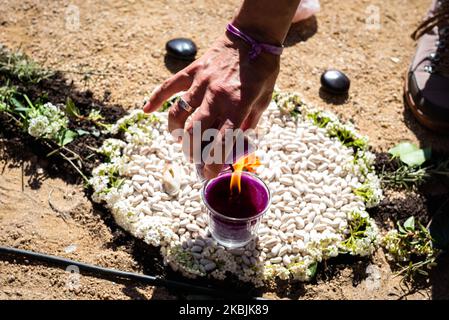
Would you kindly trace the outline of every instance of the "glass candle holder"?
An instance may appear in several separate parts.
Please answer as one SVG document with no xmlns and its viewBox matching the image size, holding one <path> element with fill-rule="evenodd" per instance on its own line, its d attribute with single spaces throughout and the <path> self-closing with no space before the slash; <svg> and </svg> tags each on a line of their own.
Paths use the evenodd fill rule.
<svg viewBox="0 0 449 320">
<path fill-rule="evenodd" d="M 241 173 L 241 192 L 231 191 L 230 184 L 232 172 L 222 173 L 217 177 L 206 182 L 202 190 L 202 198 L 207 208 L 209 220 L 209 229 L 213 238 L 222 245 L 229 248 L 235 248 L 244 246 L 252 240 L 255 236 L 262 217 L 269 207 L 271 202 L 271 196 L 268 188 L 264 182 L 252 173 L 244 172 Z"/>
<path fill-rule="evenodd" d="M 232 152 L 226 157 L 225 162 L 223 166 L 222 172 L 230 171 L 231 165 L 235 163 L 239 159 L 252 153 L 256 151 L 256 146 L 253 141 L 242 133 L 236 139 L 240 143 L 236 142 L 233 146 Z M 202 162 L 195 164 L 196 173 L 199 179 L 203 183 L 207 181 L 204 175 L 204 168 L 205 164 Z"/>
</svg>

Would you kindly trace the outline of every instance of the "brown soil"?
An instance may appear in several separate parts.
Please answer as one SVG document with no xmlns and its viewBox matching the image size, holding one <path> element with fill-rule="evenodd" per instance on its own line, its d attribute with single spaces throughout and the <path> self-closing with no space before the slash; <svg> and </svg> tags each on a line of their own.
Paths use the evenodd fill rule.
<svg viewBox="0 0 449 320">
<path fill-rule="evenodd" d="M 81 186 L 70 185 L 58 178 L 45 177 L 42 168 L 36 158 L 25 154 L 23 163 L 3 162 L 1 166 L 0 187 L 0 244 L 57 255 L 94 264 L 125 270 L 141 272 L 141 269 L 133 257 L 130 248 L 113 246 L 114 235 L 104 222 L 99 212 L 92 208 L 91 202 L 85 197 Z M 71 275 L 64 270 L 32 263 L 26 260 L 13 260 L 9 258 L 0 262 L 0 299 L 103 299 L 148 298 L 154 296 L 154 290 L 149 287 L 145 288 L 129 283 L 115 283 L 88 276 L 81 276 L 79 288 L 71 288 L 67 285 Z M 29 182 L 42 177 L 41 185 L 36 189 Z"/>
<path fill-rule="evenodd" d="M 164 58 L 164 42 L 174 37 L 190 37 L 197 43 L 201 54 L 223 30 L 223 26 L 232 16 L 240 1 L 175 1 L 157 0 L 149 2 L 139 0 L 117 1 L 72 1 L 80 9 L 80 29 L 74 31 L 66 28 L 65 14 L 69 1 L 5 1 L 0 10 L 0 42 L 12 49 L 21 47 L 23 51 L 48 68 L 63 71 L 79 91 L 90 90 L 98 101 L 108 100 L 109 104 L 129 109 L 141 105 L 144 95 L 184 64 Z M 322 11 L 317 17 L 291 29 L 278 83 L 281 89 L 301 92 L 306 100 L 320 108 L 333 110 L 345 119 L 354 121 L 361 133 L 368 135 L 376 150 L 385 150 L 401 140 L 410 140 L 439 149 L 449 146 L 449 138 L 434 134 L 420 127 L 403 105 L 402 90 L 404 75 L 414 51 L 414 44 L 409 36 L 427 9 L 427 1 L 389 1 L 388 6 L 381 0 L 364 0 L 350 1 L 322 0 Z M 47 164 L 26 150 L 11 157 L 11 145 L 2 139 L 1 157 L 5 159 L 0 168 L 0 244 L 58 255 L 117 269 L 142 272 L 155 272 L 149 255 L 142 257 L 137 245 L 119 231 L 105 214 L 93 207 L 78 185 L 69 184 L 63 175 L 47 176 Z M 281 284 L 277 292 L 265 293 L 269 298 L 342 299 L 430 299 L 449 298 L 447 276 L 438 272 L 419 288 L 408 290 L 393 274 L 380 249 L 371 261 L 360 260 L 348 262 L 344 258 L 331 262 L 326 268 L 322 267 L 315 284 Z M 22 260 L 1 259 L 0 264 L 0 299 L 154 299 L 175 297 L 163 289 L 139 286 L 134 283 L 116 283 L 89 276 L 82 275 L 79 289 L 70 289 L 67 283 L 69 275 L 63 270 Z M 353 80 L 349 97 L 333 98 L 319 91 L 319 77 L 322 71 L 331 67 L 343 70 Z M 367 30 L 365 23 L 368 5 L 378 5 L 382 21 L 379 30 Z M 439 268 L 446 271 L 449 263 L 443 262 Z M 418 198 L 419 204 L 425 207 L 425 202 Z"/>
</svg>

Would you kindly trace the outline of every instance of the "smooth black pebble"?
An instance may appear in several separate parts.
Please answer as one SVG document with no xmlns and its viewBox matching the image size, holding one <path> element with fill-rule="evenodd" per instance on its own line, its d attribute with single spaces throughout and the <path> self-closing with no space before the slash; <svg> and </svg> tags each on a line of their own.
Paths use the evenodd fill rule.
<svg viewBox="0 0 449 320">
<path fill-rule="evenodd" d="M 330 93 L 335 94 L 345 94 L 349 91 L 350 85 L 350 79 L 342 72 L 338 70 L 328 70 L 322 74 L 321 79 L 321 84 L 323 89 Z"/>
<path fill-rule="evenodd" d="M 184 60 L 194 60 L 197 53 L 197 48 L 195 44 L 192 40 L 185 38 L 178 38 L 170 40 L 166 44 L 166 50 L 168 55 L 174 58 Z"/>
</svg>

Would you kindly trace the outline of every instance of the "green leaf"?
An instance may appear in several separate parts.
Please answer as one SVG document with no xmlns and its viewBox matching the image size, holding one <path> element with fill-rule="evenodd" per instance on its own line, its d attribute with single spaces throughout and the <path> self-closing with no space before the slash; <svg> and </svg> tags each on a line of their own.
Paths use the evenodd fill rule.
<svg viewBox="0 0 449 320">
<path fill-rule="evenodd" d="M 397 145 L 389 150 L 388 153 L 389 153 L 395 158 L 397 158 L 404 154 L 405 154 L 419 150 L 419 148 L 415 145 L 409 142 L 402 142 Z"/>
<path fill-rule="evenodd" d="M 98 121 L 103 119 L 103 117 L 100 112 L 99 110 L 91 110 L 87 118 L 92 121 Z"/>
<path fill-rule="evenodd" d="M 402 225 L 398 222 L 397 221 L 397 225 L 399 232 L 405 234 L 403 233 L 407 233 L 407 232 Z"/>
<path fill-rule="evenodd" d="M 14 111 L 17 112 L 28 112 L 29 110 L 29 108 L 21 107 L 17 107 L 19 108 L 15 108 Z"/>
<path fill-rule="evenodd" d="M 399 158 L 404 163 L 410 167 L 414 167 L 423 165 L 426 161 L 430 159 L 431 153 L 431 148 L 424 149 L 420 149 L 414 144 L 410 142 L 403 142 L 392 148 L 388 151 L 392 156 L 394 158 Z"/>
<path fill-rule="evenodd" d="M 92 127 L 92 131 L 90 132 L 93 136 L 98 138 L 101 134 L 101 132 L 94 127 Z"/>
<path fill-rule="evenodd" d="M 82 129 L 76 129 L 76 133 L 80 136 L 86 135 L 90 134 L 90 132 Z"/>
<path fill-rule="evenodd" d="M 328 117 L 322 116 L 321 112 L 313 112 L 315 113 L 308 114 L 308 118 L 312 120 L 315 125 L 321 128 L 325 128 L 327 125 L 327 124 L 331 122 L 331 119 Z"/>
<path fill-rule="evenodd" d="M 411 167 L 417 166 L 421 166 L 423 164 L 429 159 L 430 159 L 431 151 L 428 147 L 427 149 L 420 149 L 400 156 L 400 160 L 406 164 Z"/>
<path fill-rule="evenodd" d="M 64 131 L 63 131 L 59 140 L 59 144 L 60 146 L 64 146 L 72 142 L 78 135 L 76 132 L 68 129 Z"/>
<path fill-rule="evenodd" d="M 415 227 L 419 232 L 420 230 L 423 234 L 427 234 L 430 232 L 426 229 L 427 228 L 423 226 L 421 222 L 417 221 L 417 228 L 415 225 Z"/>
<path fill-rule="evenodd" d="M 399 158 L 402 162 L 411 167 L 420 166 L 426 162 L 430 158 L 431 154 L 431 148 L 421 149 L 416 145 L 409 142 L 402 142 L 388 151 L 392 156 L 394 158 Z"/>
<path fill-rule="evenodd" d="M 316 275 L 318 263 L 316 262 L 314 262 L 308 266 L 307 272 L 307 276 L 311 278 L 315 276 Z"/>
<path fill-rule="evenodd" d="M 418 274 L 425 276 L 427 276 L 430 274 L 426 271 L 421 269 L 417 269 Z"/>
<path fill-rule="evenodd" d="M 73 101 L 70 97 L 67 97 L 65 111 L 68 116 L 79 118 L 81 116 L 80 113 L 79 109 L 78 109 Z"/>
<path fill-rule="evenodd" d="M 407 219 L 404 223 L 404 228 L 408 231 L 415 231 L 415 219 L 412 215 L 411 217 Z"/>
<path fill-rule="evenodd" d="M 30 109 L 26 107 L 20 102 L 16 98 L 12 97 L 10 100 L 14 107 L 14 111 L 19 112 L 26 112 Z"/>
<path fill-rule="evenodd" d="M 31 101 L 25 93 L 24 95 L 23 95 L 30 108 L 34 109 L 35 107 Z"/>
</svg>

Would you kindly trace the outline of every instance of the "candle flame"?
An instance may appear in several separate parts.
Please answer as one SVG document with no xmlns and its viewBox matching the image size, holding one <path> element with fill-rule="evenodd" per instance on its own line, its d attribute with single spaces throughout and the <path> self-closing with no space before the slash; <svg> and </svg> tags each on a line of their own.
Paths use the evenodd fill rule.
<svg viewBox="0 0 449 320">
<path fill-rule="evenodd" d="M 230 185 L 231 195 L 237 187 L 239 194 L 241 191 L 241 174 L 244 170 L 250 172 L 254 172 L 257 167 L 261 165 L 260 159 L 253 153 L 245 156 L 241 158 L 235 163 L 232 165 L 233 171 L 231 178 Z"/>
</svg>

